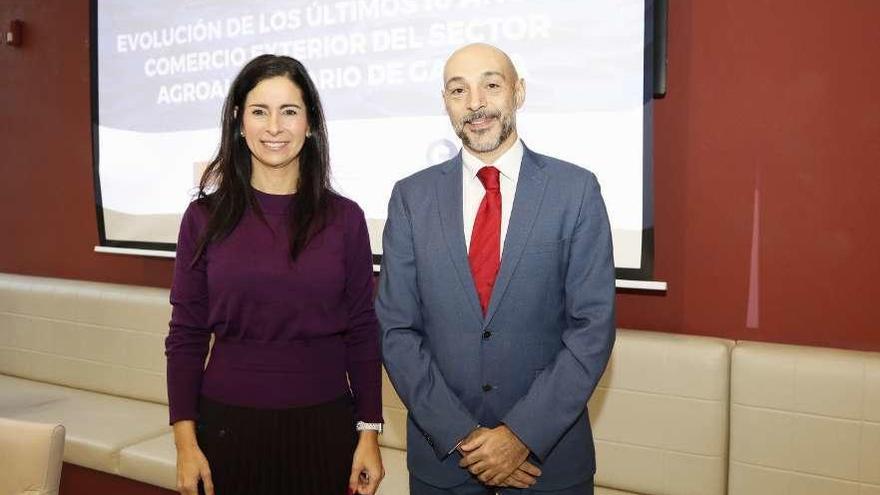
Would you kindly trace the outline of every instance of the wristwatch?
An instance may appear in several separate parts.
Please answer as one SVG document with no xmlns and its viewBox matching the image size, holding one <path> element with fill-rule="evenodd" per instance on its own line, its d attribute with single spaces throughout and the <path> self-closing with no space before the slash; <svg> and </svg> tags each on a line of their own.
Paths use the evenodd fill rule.
<svg viewBox="0 0 880 495">
<path fill-rule="evenodd" d="M 384 423 L 369 423 L 362 421 L 358 421 L 355 426 L 356 431 L 377 431 L 380 435 L 383 431 Z"/>
</svg>

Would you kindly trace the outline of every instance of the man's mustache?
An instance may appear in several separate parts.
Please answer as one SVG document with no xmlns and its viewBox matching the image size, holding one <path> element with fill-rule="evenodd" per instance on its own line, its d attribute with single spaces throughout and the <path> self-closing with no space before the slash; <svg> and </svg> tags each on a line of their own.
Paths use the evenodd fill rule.
<svg viewBox="0 0 880 495">
<path fill-rule="evenodd" d="M 461 124 L 463 125 L 479 119 L 486 118 L 496 118 L 500 117 L 500 112 L 494 111 L 482 110 L 470 113 L 461 118 Z"/>
</svg>

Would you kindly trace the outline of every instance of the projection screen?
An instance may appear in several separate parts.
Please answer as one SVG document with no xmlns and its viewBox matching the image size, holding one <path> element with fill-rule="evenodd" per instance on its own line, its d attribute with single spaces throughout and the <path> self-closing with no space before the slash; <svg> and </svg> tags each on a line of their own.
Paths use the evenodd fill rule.
<svg viewBox="0 0 880 495">
<path fill-rule="evenodd" d="M 375 260 L 381 256 L 381 234 L 393 182 L 456 154 L 461 146 L 444 112 L 441 96 L 443 62 L 454 49 L 470 42 L 489 42 L 509 52 L 527 86 L 526 102 L 517 119 L 520 136 L 530 149 L 584 166 L 597 174 L 611 219 L 618 279 L 649 280 L 653 261 L 651 169 L 651 67 L 652 1 L 646 0 L 370 0 L 309 1 L 151 0 L 92 0 L 94 174 L 100 243 L 104 246 L 174 251 L 181 214 L 194 196 L 202 170 L 218 150 L 220 109 L 232 78 L 249 59 L 264 53 L 287 54 L 304 62 L 320 91 L 328 120 L 334 188 L 361 204 L 368 219 Z"/>
</svg>

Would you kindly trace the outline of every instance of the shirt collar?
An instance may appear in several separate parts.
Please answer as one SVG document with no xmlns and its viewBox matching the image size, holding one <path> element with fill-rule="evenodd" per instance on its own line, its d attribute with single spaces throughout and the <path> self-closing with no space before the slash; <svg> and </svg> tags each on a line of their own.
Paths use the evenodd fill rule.
<svg viewBox="0 0 880 495">
<path fill-rule="evenodd" d="M 483 166 L 491 165 L 499 169 L 501 175 L 516 182 L 524 153 L 524 148 L 521 140 L 517 139 L 511 148 L 499 157 L 491 164 L 486 164 L 463 147 L 462 154 L 463 168 L 468 177 L 474 178 Z"/>
</svg>

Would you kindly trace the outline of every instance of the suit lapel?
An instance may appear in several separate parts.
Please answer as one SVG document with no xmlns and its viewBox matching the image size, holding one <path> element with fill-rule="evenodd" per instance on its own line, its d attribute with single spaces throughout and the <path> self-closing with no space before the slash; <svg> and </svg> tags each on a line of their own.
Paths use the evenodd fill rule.
<svg viewBox="0 0 880 495">
<path fill-rule="evenodd" d="M 525 147 L 516 189 L 513 206 L 507 230 L 500 269 L 494 286 L 486 316 L 484 320 L 484 328 L 491 321 L 510 282 L 511 277 L 522 255 L 523 249 L 536 219 L 546 186 L 546 175 L 542 170 L 542 166 L 534 155 L 529 149 Z M 459 206 L 462 200 L 459 196 Z"/>
<path fill-rule="evenodd" d="M 461 152 L 457 157 L 453 158 L 443 169 L 436 188 L 437 199 L 440 215 L 442 231 L 462 289 L 475 316 L 482 322 L 483 317 L 470 269 L 464 235 L 463 218 L 462 179 L 462 165 Z"/>
</svg>

